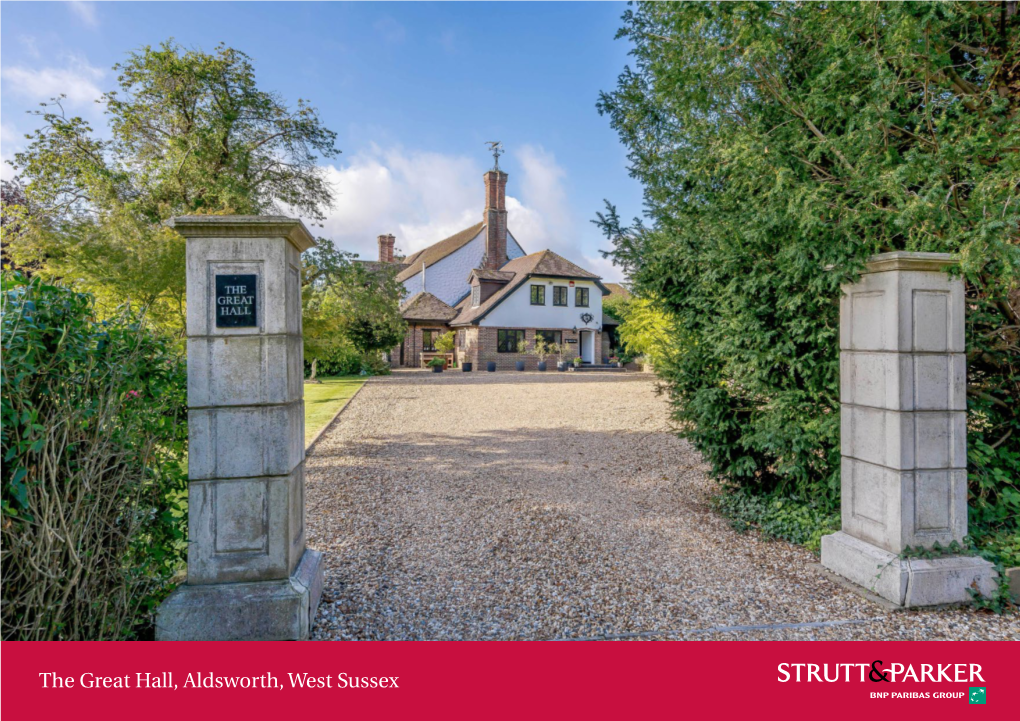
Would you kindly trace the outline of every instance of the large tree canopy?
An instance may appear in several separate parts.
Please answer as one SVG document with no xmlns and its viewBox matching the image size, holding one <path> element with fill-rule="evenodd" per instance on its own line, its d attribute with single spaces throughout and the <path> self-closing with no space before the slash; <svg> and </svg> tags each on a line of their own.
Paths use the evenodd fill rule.
<svg viewBox="0 0 1020 721">
<path fill-rule="evenodd" d="M 634 66 L 624 70 L 614 91 L 602 94 L 599 105 L 630 150 L 632 174 L 644 184 L 648 219 L 624 228 L 612 208 L 598 220 L 616 245 L 612 257 L 627 270 L 639 294 L 660 303 L 677 325 L 671 362 L 660 368 L 671 390 L 677 418 L 719 475 L 758 492 L 798 494 L 835 504 L 839 493 L 838 312 L 840 284 L 855 280 L 869 255 L 888 250 L 939 251 L 959 254 L 966 283 L 972 528 L 1015 534 L 1020 505 L 1020 363 L 1018 275 L 1020 268 L 1020 18 L 1016 3 L 643 3 L 625 13 L 620 35 L 632 41 Z"/>
<path fill-rule="evenodd" d="M 43 125 L 31 134 L 28 148 L 15 156 L 14 164 L 24 181 L 32 229 L 14 238 L 12 253 L 16 262 L 41 262 L 46 273 L 79 281 L 102 298 L 118 301 L 128 298 L 152 307 L 154 313 L 178 325 L 183 322 L 184 296 L 183 240 L 160 224 L 170 217 L 195 213 L 261 214 L 285 211 L 318 220 L 332 201 L 332 192 L 317 159 L 336 156 L 335 134 L 322 125 L 315 109 L 300 99 L 292 109 L 278 95 L 258 88 L 251 60 L 242 52 L 220 45 L 213 54 L 184 49 L 169 40 L 157 48 L 144 47 L 116 66 L 119 87 L 103 96 L 110 129 L 110 139 L 99 139 L 85 119 L 66 116 L 58 99 L 38 113 Z"/>
</svg>

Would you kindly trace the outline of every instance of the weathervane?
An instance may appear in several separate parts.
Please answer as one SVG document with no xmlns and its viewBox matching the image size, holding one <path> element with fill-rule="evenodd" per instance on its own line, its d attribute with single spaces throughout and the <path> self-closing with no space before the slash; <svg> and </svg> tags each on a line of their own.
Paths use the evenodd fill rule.
<svg viewBox="0 0 1020 721">
<path fill-rule="evenodd" d="M 504 152 L 502 144 L 500 141 L 485 141 L 494 157 L 495 161 L 493 170 L 499 171 L 498 159 Z"/>
</svg>

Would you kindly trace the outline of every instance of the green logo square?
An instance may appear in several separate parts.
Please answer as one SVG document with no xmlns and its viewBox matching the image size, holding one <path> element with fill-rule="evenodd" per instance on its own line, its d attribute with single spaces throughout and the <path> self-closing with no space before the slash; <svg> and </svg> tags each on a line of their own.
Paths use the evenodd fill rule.
<svg viewBox="0 0 1020 721">
<path fill-rule="evenodd" d="M 986 694 L 985 687 L 969 687 L 969 704 L 986 704 Z"/>
</svg>

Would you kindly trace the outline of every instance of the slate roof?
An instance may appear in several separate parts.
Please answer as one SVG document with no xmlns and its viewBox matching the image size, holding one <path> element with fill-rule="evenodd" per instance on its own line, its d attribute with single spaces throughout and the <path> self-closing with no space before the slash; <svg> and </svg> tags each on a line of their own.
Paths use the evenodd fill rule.
<svg viewBox="0 0 1020 721">
<path fill-rule="evenodd" d="M 467 244 L 477 236 L 484 226 L 484 223 L 480 222 L 407 257 L 400 262 L 407 267 L 396 276 L 397 281 L 403 282 L 420 272 L 423 262 L 428 267 L 441 260 Z"/>
<path fill-rule="evenodd" d="M 419 292 L 406 301 L 401 307 L 402 316 L 405 320 L 414 321 L 437 321 L 448 322 L 458 315 L 458 311 L 429 292 Z"/>
<path fill-rule="evenodd" d="M 503 265 L 498 272 L 512 275 L 512 279 L 478 307 L 470 307 L 470 296 L 457 304 L 458 314 L 451 324 L 461 325 L 474 323 L 481 319 L 513 292 L 529 278 L 534 276 L 557 277 L 568 279 L 580 279 L 593 280 L 605 295 L 609 290 L 600 282 L 600 277 L 582 268 L 549 250 L 539 252 L 516 258 Z"/>
</svg>

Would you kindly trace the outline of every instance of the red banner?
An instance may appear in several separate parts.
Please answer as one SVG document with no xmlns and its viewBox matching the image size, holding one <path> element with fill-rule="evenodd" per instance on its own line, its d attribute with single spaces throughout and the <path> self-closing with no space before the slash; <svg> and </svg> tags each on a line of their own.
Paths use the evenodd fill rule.
<svg viewBox="0 0 1020 721">
<path fill-rule="evenodd" d="M 609 642 L 264 643 L 254 644 L 202 643 L 2 643 L 2 709 L 6 719 L 47 718 L 101 708 L 112 718 L 178 719 L 255 712 L 262 718 L 275 714 L 371 714 L 372 718 L 403 717 L 433 709 L 450 718 L 638 717 L 698 713 L 762 713 L 819 714 L 826 718 L 902 718 L 904 713 L 919 713 L 926 719 L 960 717 L 963 706 L 997 706 L 996 718 L 1004 718 L 1020 709 L 1018 646 L 1005 642 L 874 643 L 722 642 L 613 643 Z"/>
</svg>

